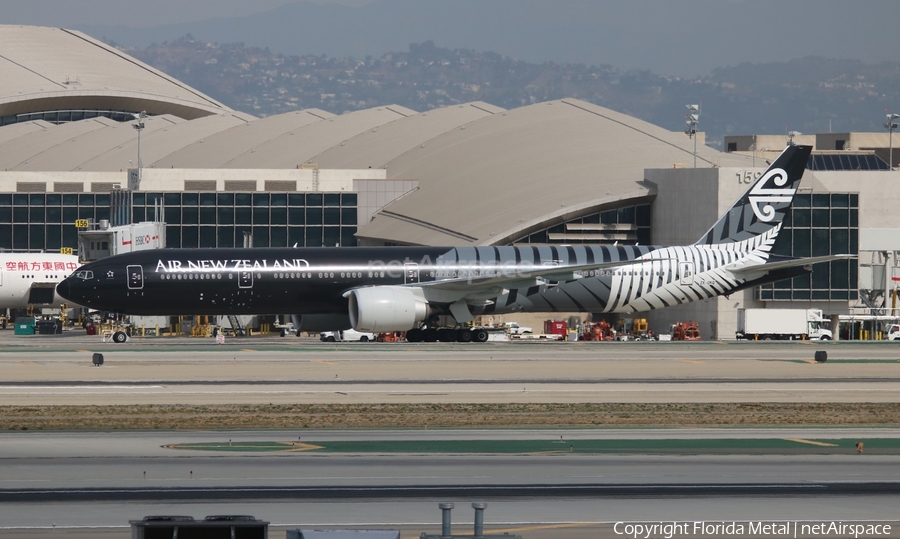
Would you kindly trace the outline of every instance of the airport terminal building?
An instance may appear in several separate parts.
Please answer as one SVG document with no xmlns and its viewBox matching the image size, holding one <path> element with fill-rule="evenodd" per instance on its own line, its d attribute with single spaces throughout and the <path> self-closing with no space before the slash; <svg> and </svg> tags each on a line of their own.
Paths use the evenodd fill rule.
<svg viewBox="0 0 900 539">
<path fill-rule="evenodd" d="M 338 115 L 312 108 L 260 119 L 233 109 L 83 33 L 55 28 L 0 25 L 0 178 L 0 250 L 56 250 L 77 247 L 76 219 L 121 224 L 157 219 L 166 221 L 166 247 L 419 245 L 602 244 L 687 244 L 695 242 L 746 189 L 787 142 L 786 137 L 728 137 L 724 153 L 700 144 L 694 163 L 694 143 L 688 137 L 587 102 L 565 99 L 506 110 L 480 101 L 422 112 L 391 104 Z M 833 316 L 888 306 L 896 246 L 867 230 L 897 229 L 898 173 L 887 167 L 888 134 L 828 134 L 807 137 L 815 149 L 786 226 L 775 246 L 775 253 L 796 256 L 859 253 L 859 260 L 819 264 L 807 275 L 712 300 L 654 311 L 645 315 L 658 333 L 674 321 L 697 320 L 704 338 L 733 339 L 739 307 L 815 307 Z M 546 318 L 588 318 L 591 313 L 543 313 L 515 319 L 535 325 Z M 111 202 L 123 193 L 132 202 L 124 212 Z"/>
</svg>

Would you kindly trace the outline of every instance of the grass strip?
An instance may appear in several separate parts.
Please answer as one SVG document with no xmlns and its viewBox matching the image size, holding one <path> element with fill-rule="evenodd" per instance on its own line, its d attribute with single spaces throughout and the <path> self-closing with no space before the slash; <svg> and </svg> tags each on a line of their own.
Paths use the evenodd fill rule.
<svg viewBox="0 0 900 539">
<path fill-rule="evenodd" d="M 235 429 L 374 428 L 547 427 L 749 427 L 810 426 L 897 427 L 900 423 L 900 403 L 589 403 L 585 404 L 342 404 L 320 405 L 151 405 L 27 406 L 0 406 L 0 430 L 78 430 Z"/>
</svg>

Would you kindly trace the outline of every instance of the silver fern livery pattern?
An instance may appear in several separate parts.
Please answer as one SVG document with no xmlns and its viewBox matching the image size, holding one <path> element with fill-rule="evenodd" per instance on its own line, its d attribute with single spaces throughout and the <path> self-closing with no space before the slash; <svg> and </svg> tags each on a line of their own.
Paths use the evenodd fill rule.
<svg viewBox="0 0 900 539">
<path fill-rule="evenodd" d="M 808 272 L 814 263 L 847 257 L 840 255 L 800 259 L 772 257 L 771 251 L 801 179 L 812 147 L 790 145 L 747 192 L 693 245 L 665 247 L 645 246 L 403 247 L 205 249 L 156 250 L 124 254 L 86 264 L 59 285 L 59 294 L 77 304 L 116 313 L 157 315 L 292 314 L 301 330 L 354 329 L 367 332 L 402 331 L 435 326 L 440 315 L 450 315 L 459 325 L 471 321 L 477 314 L 521 312 L 589 312 L 632 313 L 702 300 Z"/>
</svg>

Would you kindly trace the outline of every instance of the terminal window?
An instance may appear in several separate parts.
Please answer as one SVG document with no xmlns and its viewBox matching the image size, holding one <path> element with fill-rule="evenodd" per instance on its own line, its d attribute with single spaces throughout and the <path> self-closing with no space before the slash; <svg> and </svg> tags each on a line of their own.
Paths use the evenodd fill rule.
<svg viewBox="0 0 900 539">
<path fill-rule="evenodd" d="M 357 226 L 357 193 L 272 193 L 250 192 L 132 192 L 132 222 L 155 220 L 161 217 L 166 221 L 167 248 L 217 247 L 239 247 L 244 245 L 245 234 L 252 237 L 254 247 L 318 246 L 355 246 Z M 110 195 L 106 193 L 0 193 L 0 249 L 57 251 L 63 247 L 77 248 L 77 230 L 74 225 L 76 219 L 90 219 L 96 222 L 110 218 Z M 155 205 L 162 203 L 165 215 L 155 216 Z"/>
<path fill-rule="evenodd" d="M 606 210 L 574 219 L 531 233 L 512 242 L 516 245 L 529 244 L 613 244 L 617 242 L 624 245 L 651 244 L 651 205 L 645 204 Z"/>
<path fill-rule="evenodd" d="M 799 194 L 795 196 L 791 211 L 785 218 L 784 226 L 775 243 L 772 254 L 797 257 L 810 257 L 837 254 L 858 254 L 858 195 L 854 193 L 825 193 L 821 194 Z M 768 301 L 826 300 L 845 301 L 858 299 L 857 274 L 857 264 L 855 260 L 838 260 L 814 265 L 812 273 L 757 287 L 757 299 Z"/>
</svg>

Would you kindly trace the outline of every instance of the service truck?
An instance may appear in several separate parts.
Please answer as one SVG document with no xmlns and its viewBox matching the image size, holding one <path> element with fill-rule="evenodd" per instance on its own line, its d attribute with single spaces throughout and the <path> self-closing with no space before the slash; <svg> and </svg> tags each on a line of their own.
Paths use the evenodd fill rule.
<svg viewBox="0 0 900 539">
<path fill-rule="evenodd" d="M 896 340 L 900 340 L 900 324 L 892 324 L 888 330 L 886 339 L 891 341 Z"/>
<path fill-rule="evenodd" d="M 503 327 L 507 330 L 509 334 L 516 335 L 529 334 L 533 332 L 531 327 L 527 327 L 521 326 L 516 322 L 508 322 L 503 324 Z"/>
<path fill-rule="evenodd" d="M 320 340 L 323 342 L 358 341 L 363 342 L 372 342 L 376 341 L 377 335 L 373 333 L 359 332 L 351 328 L 351 329 L 336 331 L 326 331 L 320 332 Z"/>
<path fill-rule="evenodd" d="M 829 328 L 830 322 L 824 318 L 821 309 L 782 309 L 752 308 L 738 310 L 738 323 L 736 335 L 736 339 L 759 340 L 833 340 L 833 334 Z"/>
</svg>

